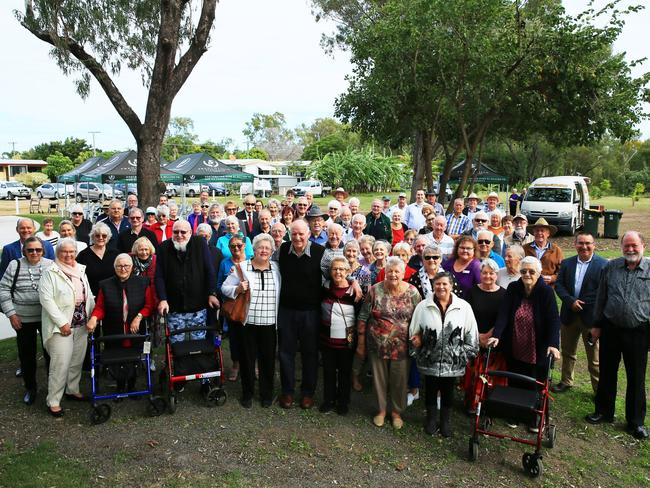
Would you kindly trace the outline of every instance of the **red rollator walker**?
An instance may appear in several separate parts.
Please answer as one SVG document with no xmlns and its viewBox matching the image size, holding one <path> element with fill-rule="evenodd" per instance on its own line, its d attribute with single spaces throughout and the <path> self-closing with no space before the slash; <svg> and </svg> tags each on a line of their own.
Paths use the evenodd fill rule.
<svg viewBox="0 0 650 488">
<path fill-rule="evenodd" d="M 477 386 L 480 396 L 473 422 L 472 434 L 469 440 L 468 456 L 471 462 L 478 459 L 480 436 L 490 436 L 502 439 L 506 439 L 534 447 L 534 452 L 523 454 L 522 463 L 524 469 L 531 477 L 539 477 L 543 473 L 542 454 L 543 440 L 548 448 L 553 448 L 556 440 L 556 426 L 550 423 L 550 403 L 552 399 L 549 394 L 553 361 L 552 355 L 548 356 L 545 370 L 546 374 L 542 380 L 512 372 L 488 370 L 487 366 L 492 348 L 489 348 L 485 358 L 486 370 L 477 380 L 481 384 Z M 494 418 L 513 420 L 534 428 L 536 434 L 533 439 L 504 434 L 490 430 Z M 495 379 L 504 379 L 519 386 L 495 384 Z"/>
</svg>

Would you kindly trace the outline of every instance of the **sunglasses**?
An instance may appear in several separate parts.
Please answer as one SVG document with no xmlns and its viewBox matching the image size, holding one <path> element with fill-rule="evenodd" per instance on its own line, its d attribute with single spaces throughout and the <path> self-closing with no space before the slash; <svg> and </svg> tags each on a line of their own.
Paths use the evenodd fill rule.
<svg viewBox="0 0 650 488">
<path fill-rule="evenodd" d="M 245 206 L 255 206 L 255 203 L 245 203 Z"/>
<path fill-rule="evenodd" d="M 492 240 L 486 239 L 480 239 L 477 241 L 479 245 L 489 245 L 491 241 Z"/>
<path fill-rule="evenodd" d="M 183 230 L 173 230 L 173 234 L 177 234 L 184 235 L 189 233 L 189 231 Z"/>
<path fill-rule="evenodd" d="M 74 215 L 79 216 L 84 214 L 81 212 L 72 212 L 71 215 Z"/>
<path fill-rule="evenodd" d="M 28 253 L 41 253 L 43 252 L 43 248 L 27 248 L 24 250 Z"/>
<path fill-rule="evenodd" d="M 209 208 L 209 205 L 201 205 L 201 208 Z"/>
<path fill-rule="evenodd" d="M 436 261 L 440 259 L 442 257 L 440 256 L 436 256 L 426 255 L 428 256 L 423 256 L 423 259 L 427 261 L 432 260 Z"/>
<path fill-rule="evenodd" d="M 132 216 L 131 215 L 130 220 L 142 220 L 142 217 L 140 216 Z"/>
<path fill-rule="evenodd" d="M 474 219 L 474 222 L 483 223 L 485 223 L 489 221 L 486 219 Z"/>
<path fill-rule="evenodd" d="M 243 246 L 243 244 L 230 244 L 232 245 L 227 246 L 232 249 L 241 249 Z"/>
</svg>

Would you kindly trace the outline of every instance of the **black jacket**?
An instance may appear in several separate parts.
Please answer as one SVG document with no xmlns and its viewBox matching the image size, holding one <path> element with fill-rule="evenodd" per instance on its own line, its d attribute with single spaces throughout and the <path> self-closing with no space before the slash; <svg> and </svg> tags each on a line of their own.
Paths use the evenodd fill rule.
<svg viewBox="0 0 650 488">
<path fill-rule="evenodd" d="M 125 284 L 121 283 L 117 275 L 99 282 L 99 290 L 103 293 L 104 299 L 104 318 L 102 321 L 104 334 L 108 335 L 124 333 L 123 311 L 123 290 L 126 290 L 127 304 L 127 323 L 130 324 L 137 314 L 144 307 L 146 300 L 146 293 L 149 282 L 147 278 L 135 275 L 131 275 Z"/>
<path fill-rule="evenodd" d="M 555 290 L 562 303 L 560 314 L 560 318 L 563 324 L 567 325 L 571 323 L 576 313 L 570 308 L 577 298 L 584 301 L 583 310 L 577 313 L 586 327 L 591 327 L 594 323 L 594 316 L 596 297 L 598 290 L 602 272 L 608 261 L 600 256 L 594 254 L 583 279 L 579 296 L 575 296 L 575 275 L 577 267 L 577 256 L 570 257 L 562 261 L 555 286 Z"/>
<path fill-rule="evenodd" d="M 259 231 L 260 223 L 259 225 L 258 213 L 254 210 L 252 219 L 253 225 L 252 233 L 249 229 L 247 219 L 246 212 L 247 211 L 243 210 L 236 213 L 236 217 L 241 221 L 244 225 L 240 230 L 245 229 L 246 235 L 250 235 L 251 234 L 256 235 Z"/>
</svg>

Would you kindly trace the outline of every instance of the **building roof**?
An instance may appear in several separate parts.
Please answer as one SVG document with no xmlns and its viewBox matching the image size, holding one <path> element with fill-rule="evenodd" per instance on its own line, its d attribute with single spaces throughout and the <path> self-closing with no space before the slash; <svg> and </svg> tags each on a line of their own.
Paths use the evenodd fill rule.
<svg viewBox="0 0 650 488">
<path fill-rule="evenodd" d="M 0 159 L 0 166 L 46 166 L 47 162 L 40 160 L 25 160 L 15 159 L 17 160 L 11 159 Z"/>
</svg>

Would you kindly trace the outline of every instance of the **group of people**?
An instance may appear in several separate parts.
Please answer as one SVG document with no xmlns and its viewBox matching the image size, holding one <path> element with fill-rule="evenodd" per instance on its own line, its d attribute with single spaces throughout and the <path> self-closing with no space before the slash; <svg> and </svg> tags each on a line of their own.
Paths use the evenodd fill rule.
<svg viewBox="0 0 650 488">
<path fill-rule="evenodd" d="M 541 218 L 531 225 L 523 214 L 505 215 L 496 192 L 488 194 L 482 207 L 477 195 L 455 200 L 448 215 L 433 193 L 418 190 L 411 205 L 401 193 L 393 206 L 389 197 L 373 200 L 369 213 L 361 213 L 360 202 L 339 187 L 323 212 L 309 194 L 297 198 L 290 190 L 283 201 L 271 199 L 264 205 L 252 195 L 245 196 L 242 211 L 233 199 L 221 206 L 202 193 L 187 218 L 179 218 L 177 206 L 162 195 L 158 206 L 141 211 L 132 195 L 126 205 L 111 200 L 106 214 L 92 224 L 77 205 L 55 233 L 50 221 L 37 236 L 31 219 L 17 220 L 18 241 L 4 247 L 0 267 L 0 303 L 16 332 L 27 405 L 36 401 L 36 340 L 40 333 L 48 369 L 47 408 L 54 417 L 63 416 L 62 400 L 84 401 L 79 385 L 86 355 L 87 336 L 101 323 L 105 333 L 141 333 L 145 319 L 166 313 L 172 342 L 204 337 L 205 331 L 194 331 L 188 339 L 176 329 L 220 323 L 228 332 L 232 364 L 227 378 L 241 381 L 241 406 L 251 409 L 258 380 L 260 406 L 270 407 L 274 400 L 276 359 L 280 370 L 279 406 L 288 410 L 297 402 L 303 410 L 314 407 L 321 364 L 323 386 L 319 411 L 348 414 L 352 391 L 362 391 L 365 368 L 370 370 L 375 401 L 374 425 L 381 427 L 388 419 L 396 430 L 403 426 L 403 413 L 424 389 L 427 434 L 452 435 L 451 416 L 456 388 L 464 390 L 465 409 L 476 408 L 475 383 L 481 353 L 492 347 L 491 365 L 541 379 L 547 357 L 562 358 L 562 378 L 552 389 L 559 394 L 571 389 L 579 339 L 585 343 L 596 411 L 586 417 L 590 423 L 613 422 L 618 365 L 623 356 L 627 374 L 626 419 L 631 435 L 645 439 L 645 371 L 648 347 L 650 263 L 643 256 L 645 241 L 639 232 L 627 231 L 621 241 L 623 257 L 609 262 L 595 253 L 594 237 L 580 232 L 573 238 L 577 255 L 568 259 L 551 239 L 558 229 Z M 233 300 L 243 293 L 247 297 L 245 318 L 240 322 L 226 320 L 215 312 L 225 300 Z M 296 353 L 302 362 L 298 393 L 296 382 Z M 117 389 L 132 388 L 122 380 Z M 563 304 L 558 312 L 556 294 Z"/>
</svg>

